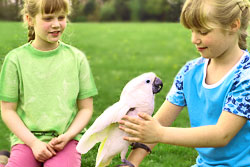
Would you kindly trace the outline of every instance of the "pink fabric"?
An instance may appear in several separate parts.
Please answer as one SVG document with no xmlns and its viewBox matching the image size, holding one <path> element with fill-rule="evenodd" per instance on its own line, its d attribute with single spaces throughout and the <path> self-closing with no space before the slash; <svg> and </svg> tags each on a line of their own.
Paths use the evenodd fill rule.
<svg viewBox="0 0 250 167">
<path fill-rule="evenodd" d="M 53 157 L 45 162 L 44 164 L 37 161 L 34 157 L 32 151 L 27 145 L 23 144 L 18 144 L 12 147 L 11 154 L 7 165 L 6 166 L 2 165 L 0 165 L 0 167 L 80 167 L 81 165 L 81 154 L 77 152 L 76 147 L 76 146 L 78 142 L 79 141 L 73 140 L 66 145 L 62 151 L 58 152 L 57 152 L 56 156 Z"/>
<path fill-rule="evenodd" d="M 58 152 L 57 152 L 56 156 L 55 156 L 48 160 L 44 163 L 44 167 L 81 167 L 81 154 L 77 152 L 76 147 L 79 141 L 73 140 L 72 141 L 68 143 L 62 151 Z"/>
</svg>

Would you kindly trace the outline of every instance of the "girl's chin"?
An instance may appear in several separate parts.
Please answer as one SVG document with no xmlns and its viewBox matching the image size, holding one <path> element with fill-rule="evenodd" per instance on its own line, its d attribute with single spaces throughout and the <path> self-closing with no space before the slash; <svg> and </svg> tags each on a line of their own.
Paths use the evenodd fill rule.
<svg viewBox="0 0 250 167">
<path fill-rule="evenodd" d="M 204 55 L 201 54 L 202 57 L 208 59 L 211 57 Z"/>
<path fill-rule="evenodd" d="M 212 56 L 207 55 L 209 54 L 200 53 L 201 57 L 208 59 L 212 58 L 210 57 Z"/>
<path fill-rule="evenodd" d="M 53 43 L 55 43 L 59 41 L 60 40 L 60 36 L 56 37 L 52 37 L 54 36 L 50 37 L 46 40 L 48 40 L 48 42 Z"/>
<path fill-rule="evenodd" d="M 47 41 L 49 42 L 47 43 L 53 44 L 57 44 L 59 40 L 60 39 L 52 39 Z"/>
<path fill-rule="evenodd" d="M 56 37 L 54 38 L 49 38 L 48 40 L 52 42 L 57 42 L 60 38 L 61 37 Z"/>
</svg>

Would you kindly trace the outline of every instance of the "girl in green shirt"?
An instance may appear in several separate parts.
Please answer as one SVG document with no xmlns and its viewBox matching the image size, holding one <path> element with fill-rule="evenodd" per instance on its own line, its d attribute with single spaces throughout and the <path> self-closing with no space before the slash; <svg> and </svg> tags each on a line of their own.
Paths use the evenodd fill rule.
<svg viewBox="0 0 250 167">
<path fill-rule="evenodd" d="M 81 155 L 77 152 L 75 148 L 77 141 L 81 136 L 80 133 L 90 120 L 93 110 L 93 101 L 92 96 L 96 95 L 97 91 L 89 65 L 85 55 L 77 49 L 60 41 L 60 38 L 67 25 L 67 16 L 69 13 L 69 5 L 67 0 L 26 0 L 22 12 L 25 22 L 27 22 L 29 31 L 29 43 L 13 50 L 8 53 L 3 64 L 0 76 L 0 94 L 2 119 L 11 131 L 11 154 L 7 166 L 15 167 L 19 166 L 32 167 L 42 166 L 65 167 L 80 167 L 81 161 Z"/>
</svg>

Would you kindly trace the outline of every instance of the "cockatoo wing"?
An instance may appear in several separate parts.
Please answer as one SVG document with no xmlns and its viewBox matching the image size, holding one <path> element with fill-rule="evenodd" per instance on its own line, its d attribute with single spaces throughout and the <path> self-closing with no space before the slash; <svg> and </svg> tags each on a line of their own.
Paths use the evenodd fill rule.
<svg viewBox="0 0 250 167">
<path fill-rule="evenodd" d="M 104 156 L 105 155 L 109 155 L 110 151 L 111 151 L 113 150 L 109 150 L 105 149 L 105 144 L 109 136 L 106 136 L 102 141 L 98 149 L 98 153 L 96 159 L 96 167 L 105 167 L 110 164 L 110 163 L 112 160 L 113 156 L 108 156 L 109 158 L 104 162 L 102 162 L 102 160 Z M 109 125 L 106 129 L 108 130 L 106 131 L 112 131 L 116 128 L 118 128 L 118 125 L 114 124 Z"/>
<path fill-rule="evenodd" d="M 107 134 L 108 129 L 107 127 L 113 123 L 115 123 L 119 121 L 123 116 L 127 114 L 131 107 L 119 101 L 106 109 L 95 121 L 91 126 L 85 133 L 80 140 L 76 148 L 78 152 L 82 153 L 83 154 L 87 153 L 95 144 L 104 140 Z"/>
</svg>

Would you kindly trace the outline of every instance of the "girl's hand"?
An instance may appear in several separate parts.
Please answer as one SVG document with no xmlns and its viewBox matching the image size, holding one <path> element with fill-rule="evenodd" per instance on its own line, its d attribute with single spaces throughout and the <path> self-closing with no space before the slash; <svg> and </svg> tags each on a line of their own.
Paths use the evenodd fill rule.
<svg viewBox="0 0 250 167">
<path fill-rule="evenodd" d="M 54 150 L 59 151 L 63 150 L 63 149 L 67 143 L 71 140 L 71 136 L 70 138 L 67 134 L 62 134 L 57 137 L 52 139 L 49 143 L 49 144 Z"/>
<path fill-rule="evenodd" d="M 49 147 L 49 144 L 43 142 L 37 139 L 38 140 L 36 140 L 32 143 L 30 147 L 31 147 L 33 153 L 36 160 L 40 162 L 44 162 L 49 159 L 53 156 L 57 154 L 56 153 L 50 145 Z"/>
<path fill-rule="evenodd" d="M 118 122 L 120 123 L 120 124 L 119 128 L 132 136 L 129 137 L 127 136 L 123 139 L 132 142 L 152 143 L 158 143 L 161 136 L 161 131 L 163 127 L 162 127 L 158 121 L 149 115 L 145 113 L 140 113 L 138 114 L 141 119 L 136 118 L 127 116 L 124 116 L 122 120 Z"/>
</svg>

